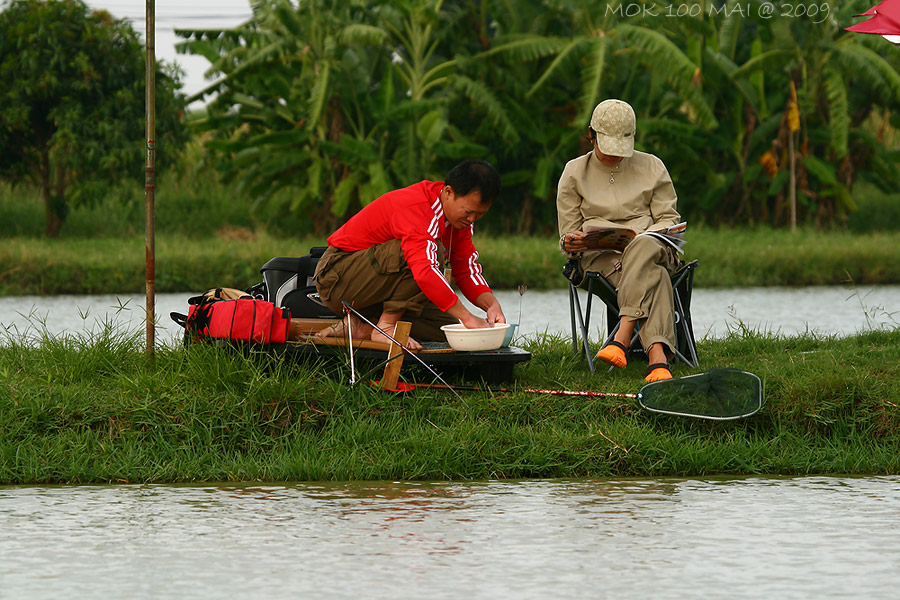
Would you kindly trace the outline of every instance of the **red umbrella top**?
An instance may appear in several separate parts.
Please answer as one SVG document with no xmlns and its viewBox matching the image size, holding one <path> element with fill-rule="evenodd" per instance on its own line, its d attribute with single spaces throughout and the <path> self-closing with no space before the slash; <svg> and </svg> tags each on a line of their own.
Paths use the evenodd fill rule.
<svg viewBox="0 0 900 600">
<path fill-rule="evenodd" d="M 854 32 L 883 35 L 890 41 L 894 43 L 900 42 L 900 6 L 900 0 L 884 0 L 858 16 L 872 16 L 867 20 L 844 29 Z"/>
<path fill-rule="evenodd" d="M 862 13 L 853 16 L 869 16 L 877 14 L 886 14 L 889 16 L 893 15 L 895 18 L 900 10 L 900 3 L 896 0 L 883 0 L 883 1 Z"/>
</svg>

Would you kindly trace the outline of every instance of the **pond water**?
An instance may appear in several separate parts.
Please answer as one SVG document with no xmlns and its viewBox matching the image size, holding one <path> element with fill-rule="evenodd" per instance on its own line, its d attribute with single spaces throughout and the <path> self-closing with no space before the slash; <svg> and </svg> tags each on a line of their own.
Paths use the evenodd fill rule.
<svg viewBox="0 0 900 600">
<path fill-rule="evenodd" d="M 900 285 L 851 288 L 842 287 L 694 289 L 692 303 L 692 317 L 696 339 L 726 336 L 729 331 L 742 328 L 785 335 L 812 332 L 828 335 L 849 335 L 865 329 L 900 326 Z M 103 323 L 112 323 L 126 330 L 144 332 L 145 297 L 127 295 L 58 296 L 29 296 L 0 298 L 0 325 L 13 332 L 33 334 L 45 328 L 50 333 L 84 333 L 99 330 Z M 566 334 L 570 331 L 568 291 L 564 290 L 527 290 L 520 296 L 516 290 L 501 290 L 496 292 L 509 322 L 520 322 L 519 335 Z M 186 313 L 189 294 L 159 294 L 156 298 L 157 327 L 156 338 L 159 343 L 172 344 L 180 340 L 182 331 L 169 317 L 170 312 Z M 600 339 L 600 330 L 605 331 L 605 313 L 600 302 L 595 302 L 591 324 L 592 340 Z M 581 293 L 582 304 L 587 296 Z"/>
<path fill-rule="evenodd" d="M 644 598 L 895 598 L 900 578 L 900 477 L 808 477 L 802 478 L 586 480 L 455 482 L 382 482 L 216 485 L 0 486 L 0 599 L 302 598 L 447 599 Z M 867 328 L 897 327 L 900 316 L 900 285 L 852 290 L 838 288 L 695 290 L 692 311 L 697 338 L 720 336 L 740 327 L 788 335 L 809 331 L 845 336 Z M 101 296 L 0 298 L 0 323 L 13 333 L 85 334 L 111 322 L 124 329 L 142 331 L 143 297 Z M 569 331 L 567 291 L 498 291 L 510 321 L 519 320 L 525 336 Z M 167 317 L 170 311 L 186 312 L 186 293 L 157 296 L 158 341 L 176 344 L 181 330 Z M 601 306 L 596 306 L 592 330 L 604 328 Z"/>
<path fill-rule="evenodd" d="M 808 477 L 800 478 L 501 481 L 453 483 L 369 482 L 357 483 L 302 483 L 286 485 L 0 487 L 0 598 L 206 599 L 217 598 L 525 599 L 570 598 L 896 598 L 900 574 L 900 477 Z"/>
</svg>

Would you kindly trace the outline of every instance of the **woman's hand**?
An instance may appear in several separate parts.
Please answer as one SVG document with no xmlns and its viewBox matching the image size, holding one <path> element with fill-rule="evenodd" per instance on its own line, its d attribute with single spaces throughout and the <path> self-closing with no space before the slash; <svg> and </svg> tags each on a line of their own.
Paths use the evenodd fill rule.
<svg viewBox="0 0 900 600">
<path fill-rule="evenodd" d="M 580 231 L 570 232 L 563 236 L 563 248 L 566 252 L 573 253 L 581 252 L 588 249 L 586 244 L 583 239 L 584 237 L 584 233 Z"/>
</svg>

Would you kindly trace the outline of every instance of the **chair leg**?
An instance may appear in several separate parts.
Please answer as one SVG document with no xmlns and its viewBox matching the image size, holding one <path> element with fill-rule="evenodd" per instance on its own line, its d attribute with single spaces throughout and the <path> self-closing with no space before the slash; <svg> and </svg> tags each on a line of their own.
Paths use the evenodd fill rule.
<svg viewBox="0 0 900 600">
<path fill-rule="evenodd" d="M 693 362 L 692 366 L 695 367 L 699 366 L 699 361 L 691 322 L 689 318 L 685 324 L 687 341 L 686 342 L 690 356 Z"/>
<path fill-rule="evenodd" d="M 575 309 L 572 316 L 573 322 L 573 344 L 577 349 L 574 327 L 574 319 L 577 318 L 581 334 L 583 352 L 588 363 L 590 371 L 594 371 L 593 357 L 591 355 L 588 334 L 582 315 L 580 301 L 577 290 L 570 282 L 570 298 L 572 301 Z"/>
<path fill-rule="evenodd" d="M 577 291 L 573 285 L 569 282 L 569 298 L 570 312 L 571 330 L 572 336 L 573 354 L 578 354 L 578 341 L 576 328 L 575 305 L 577 298 Z"/>
<path fill-rule="evenodd" d="M 676 344 L 674 351 L 676 357 L 691 367 L 697 367 L 699 363 L 693 338 L 693 334 L 685 314 L 680 295 L 676 290 L 674 296 L 675 312 L 676 324 L 675 322 Z M 685 356 L 678 348 L 679 338 L 683 338 L 684 343 L 689 356 Z"/>
</svg>

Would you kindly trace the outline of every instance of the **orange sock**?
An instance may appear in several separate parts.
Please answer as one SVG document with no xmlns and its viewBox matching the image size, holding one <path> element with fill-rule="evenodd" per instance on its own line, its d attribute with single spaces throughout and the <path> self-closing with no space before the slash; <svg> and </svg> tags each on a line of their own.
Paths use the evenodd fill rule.
<svg viewBox="0 0 900 600">
<path fill-rule="evenodd" d="M 598 351 L 596 358 L 617 368 L 623 368 L 627 365 L 626 348 L 619 342 L 613 340 Z"/>
</svg>

